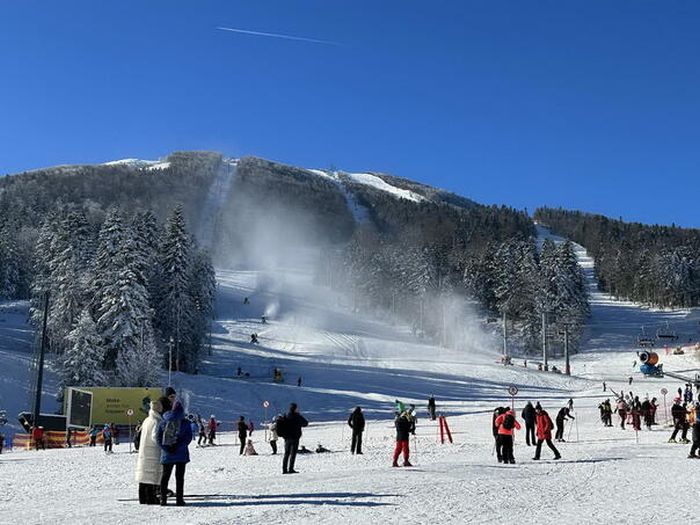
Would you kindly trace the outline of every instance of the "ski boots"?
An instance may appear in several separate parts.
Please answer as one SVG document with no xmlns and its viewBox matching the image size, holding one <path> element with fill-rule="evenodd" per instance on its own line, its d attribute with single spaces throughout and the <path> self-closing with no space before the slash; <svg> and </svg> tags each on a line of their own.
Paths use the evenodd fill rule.
<svg viewBox="0 0 700 525">
<path fill-rule="evenodd" d="M 674 438 L 670 438 L 668 441 L 668 443 L 677 443 L 677 442 Z"/>
</svg>

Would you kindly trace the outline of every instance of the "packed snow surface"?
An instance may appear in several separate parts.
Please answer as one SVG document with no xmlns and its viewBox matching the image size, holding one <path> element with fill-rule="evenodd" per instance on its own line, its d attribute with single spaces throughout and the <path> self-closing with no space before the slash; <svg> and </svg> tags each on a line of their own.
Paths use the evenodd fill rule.
<svg viewBox="0 0 700 525">
<path fill-rule="evenodd" d="M 368 173 L 347 173 L 347 176 L 352 180 L 357 183 L 371 186 L 377 189 L 391 194 L 398 198 L 406 199 L 416 202 L 420 202 L 425 200 L 424 197 L 412 191 L 396 187 L 388 183 L 378 176 Z"/>
<path fill-rule="evenodd" d="M 696 515 L 694 504 L 679 495 L 697 490 L 699 461 L 686 458 L 689 445 L 670 444 L 661 388 L 674 392 L 683 382 L 670 378 L 648 378 L 637 372 L 634 344 L 640 320 L 650 326 L 672 320 L 687 338 L 697 340 L 698 311 L 658 312 L 593 294 L 591 324 L 583 353 L 572 356 L 573 377 L 542 372 L 516 358 L 514 367 L 498 365 L 499 343 L 479 317 L 468 319 L 471 337 L 457 348 L 447 349 L 414 337 L 409 329 L 390 317 L 354 312 L 344 297 L 314 285 L 308 268 L 220 270 L 212 349 L 197 375 L 174 374 L 173 383 L 193 413 L 217 415 L 224 431 L 217 447 L 191 448 L 191 462 L 186 469 L 186 508 L 139 506 L 133 472 L 136 459 L 124 442 L 109 456 L 97 448 L 12 452 L 0 454 L 0 522 L 47 523 L 61 522 L 127 524 L 160 523 L 502 523 L 689 523 Z M 525 445 L 524 430 L 516 435 L 515 466 L 496 463 L 490 425 L 493 407 L 512 403 L 506 389 L 512 384 L 520 389 L 514 401 L 518 415 L 527 400 L 540 401 L 552 417 L 572 397 L 576 419 L 565 427 L 565 443 L 557 443 L 563 459 L 555 462 L 546 446 L 539 462 L 533 461 L 533 448 Z M 21 308 L 0 312 L 1 402 L 18 408 L 31 345 Z M 272 456 L 261 423 L 295 401 L 310 422 L 300 442 L 312 451 L 320 443 L 333 452 L 298 456 L 296 475 L 281 476 L 281 456 Z M 601 426 L 596 406 L 612 392 L 623 390 L 659 398 L 658 426 L 639 432 Z M 412 467 L 390 467 L 395 434 L 392 423 L 393 402 L 397 398 L 418 407 L 417 434 L 410 442 Z M 356 405 L 362 406 L 368 419 L 363 456 L 350 456 L 347 417 Z M 254 419 L 258 428 L 251 437 L 260 456 L 239 456 L 232 427 L 239 414 Z M 426 400 L 433 393 L 439 412 L 446 415 L 455 443 L 440 445 L 438 425 L 426 416 Z M 696 354 L 668 355 L 662 352 L 663 367 L 692 375 L 699 368 Z M 272 381 L 273 368 L 282 369 L 286 381 L 279 384 Z M 260 344 L 250 344 L 250 333 L 258 333 Z M 249 376 L 237 377 L 237 367 Z M 560 358 L 549 360 L 561 368 Z"/>
</svg>

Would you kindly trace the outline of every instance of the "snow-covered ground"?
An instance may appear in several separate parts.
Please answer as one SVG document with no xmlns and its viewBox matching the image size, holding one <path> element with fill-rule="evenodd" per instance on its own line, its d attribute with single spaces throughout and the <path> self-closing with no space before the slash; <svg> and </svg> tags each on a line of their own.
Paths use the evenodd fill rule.
<svg viewBox="0 0 700 525">
<path fill-rule="evenodd" d="M 0 520 L 47 523 L 70 519 L 79 523 L 339 523 L 490 523 L 508 521 L 527 523 L 683 523 L 695 517 L 693 504 L 678 504 L 678 492 L 697 485 L 700 462 L 686 459 L 688 446 L 665 444 L 670 432 L 661 426 L 638 433 L 600 425 L 596 407 L 610 393 L 601 391 L 604 378 L 608 387 L 659 397 L 661 386 L 673 392 L 681 383 L 670 378 L 643 378 L 632 366 L 638 322 L 656 325 L 668 318 L 692 325 L 696 312 L 660 312 L 629 305 L 593 292 L 591 325 L 584 352 L 572 358 L 573 377 L 498 364 L 499 342 L 479 330 L 479 319 L 466 319 L 472 335 L 459 349 L 447 349 L 413 338 L 409 329 L 386 317 L 374 318 L 352 313 L 343 297 L 313 285 L 309 271 L 289 268 L 284 271 L 220 270 L 217 310 L 212 349 L 196 377 L 176 374 L 172 383 L 188 399 L 191 410 L 223 420 L 227 431 L 241 413 L 259 423 L 265 418 L 264 400 L 270 401 L 269 417 L 296 401 L 311 423 L 301 442 L 312 450 L 320 442 L 333 453 L 298 457 L 298 476 L 281 476 L 281 456 L 272 456 L 260 430 L 253 435 L 260 457 L 239 457 L 232 434 L 223 434 L 220 447 L 193 448 L 186 480 L 187 508 L 138 506 L 133 473 L 135 458 L 122 443 L 110 457 L 95 449 L 16 451 L 0 455 Z M 545 448 L 542 462 L 535 462 L 521 432 L 516 441 L 516 465 L 502 466 L 495 461 L 489 423 L 493 407 L 511 402 L 506 389 L 513 383 L 520 389 L 515 404 L 519 412 L 526 400 L 540 401 L 553 417 L 570 397 L 574 398 L 576 421 L 565 433 L 568 442 L 560 445 L 563 460 L 554 462 Z M 413 468 L 390 468 L 394 434 L 391 418 L 395 398 L 419 406 L 417 440 L 411 441 Z M 11 331 L 2 331 L 0 401 L 12 399 L 26 377 L 30 335 L 24 328 L 18 341 L 4 340 Z M 350 456 L 347 416 L 356 404 L 363 407 L 369 420 L 363 456 Z M 447 415 L 456 443 L 439 445 L 437 425 L 426 418 L 425 403 L 434 393 L 440 411 Z M 699 366 L 696 356 L 662 356 L 666 369 L 691 370 Z M 286 382 L 278 385 L 271 380 L 274 368 L 282 369 Z M 249 344 L 250 333 L 258 333 L 260 344 Z M 249 378 L 236 377 L 238 366 Z"/>
</svg>

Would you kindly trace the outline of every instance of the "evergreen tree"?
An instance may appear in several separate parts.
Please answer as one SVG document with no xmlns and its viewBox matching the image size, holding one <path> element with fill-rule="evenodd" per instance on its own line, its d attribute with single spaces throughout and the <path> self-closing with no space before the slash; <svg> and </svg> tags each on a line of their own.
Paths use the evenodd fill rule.
<svg viewBox="0 0 700 525">
<path fill-rule="evenodd" d="M 74 328 L 68 335 L 67 339 L 69 344 L 67 350 L 59 360 L 60 364 L 59 372 L 61 389 L 70 386 L 101 386 L 107 384 L 107 378 L 103 369 L 104 351 L 101 338 L 97 332 L 96 326 L 88 310 L 83 310 L 80 315 Z"/>
</svg>

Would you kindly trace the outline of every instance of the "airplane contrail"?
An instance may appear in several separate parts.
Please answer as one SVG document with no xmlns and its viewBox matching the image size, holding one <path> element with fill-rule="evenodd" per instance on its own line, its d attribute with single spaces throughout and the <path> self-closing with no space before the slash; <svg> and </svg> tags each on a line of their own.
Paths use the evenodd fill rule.
<svg viewBox="0 0 700 525">
<path fill-rule="evenodd" d="M 335 46 L 341 46 L 342 44 L 338 42 L 317 39 L 305 37 L 256 31 L 219 26 L 215 28 L 223 31 L 227 31 L 244 34 L 282 39 L 307 42 Z"/>
</svg>

